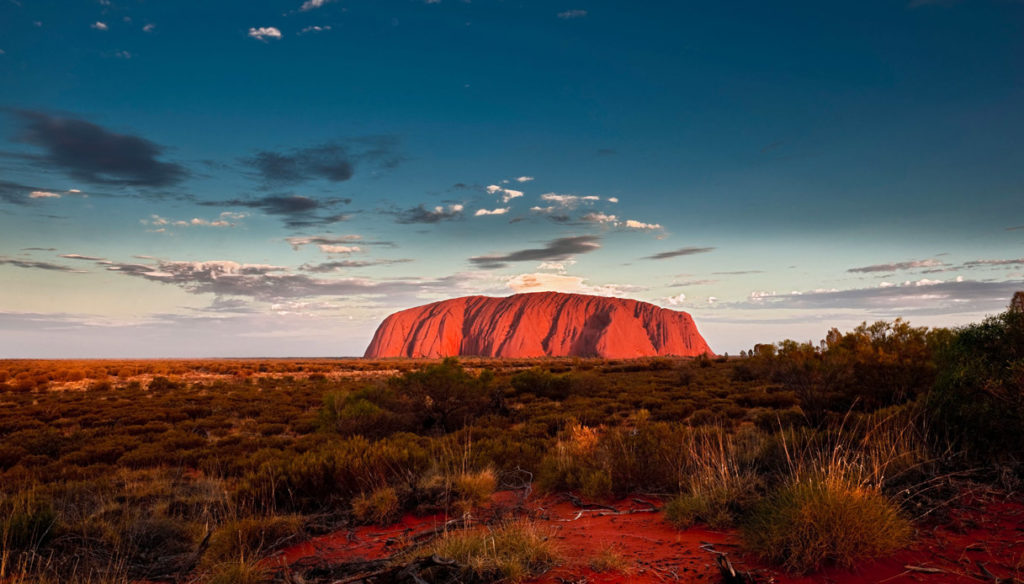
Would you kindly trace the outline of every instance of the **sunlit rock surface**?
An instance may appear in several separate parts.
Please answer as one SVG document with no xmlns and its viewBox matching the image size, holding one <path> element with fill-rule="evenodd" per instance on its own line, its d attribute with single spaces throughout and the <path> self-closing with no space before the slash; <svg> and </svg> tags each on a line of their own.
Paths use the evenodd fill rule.
<svg viewBox="0 0 1024 584">
<path fill-rule="evenodd" d="M 661 308 L 651 304 L 628 299 L 548 292 L 499 297 L 471 296 L 442 301 L 397 312 L 386 318 L 379 327 L 365 353 L 366 358 L 402 357 L 417 358 L 435 358 L 451 356 L 480 356 L 510 358 L 565 356 L 628 358 L 652 356 L 695 356 L 712 352 L 688 313 Z"/>
</svg>

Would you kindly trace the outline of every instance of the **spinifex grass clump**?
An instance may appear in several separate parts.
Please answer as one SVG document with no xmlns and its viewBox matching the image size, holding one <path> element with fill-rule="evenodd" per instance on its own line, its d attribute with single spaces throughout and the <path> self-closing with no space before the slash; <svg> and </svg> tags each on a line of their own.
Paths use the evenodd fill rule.
<svg viewBox="0 0 1024 584">
<path fill-rule="evenodd" d="M 561 556 L 554 543 L 543 529 L 529 521 L 514 521 L 485 530 L 458 531 L 445 534 L 431 546 L 430 552 L 442 558 L 453 560 L 466 572 L 467 577 L 484 581 L 498 580 L 516 582 L 541 574 L 561 561 Z"/>
<path fill-rule="evenodd" d="M 859 561 L 894 552 L 908 542 L 911 535 L 911 525 L 876 488 L 858 484 L 840 472 L 826 472 L 799 477 L 780 488 L 756 507 L 744 531 L 746 544 L 763 558 L 779 564 L 791 571 L 801 573 L 816 570 L 826 565 L 837 565 L 848 569 Z"/>
<path fill-rule="evenodd" d="M 881 491 L 889 476 L 898 475 L 925 463 L 919 435 L 899 411 L 880 419 L 877 415 L 867 430 L 844 424 L 823 442 L 806 441 L 802 450 L 790 451 L 785 432 L 781 436 L 789 471 L 782 484 L 755 506 L 745 526 L 744 534 L 748 546 L 762 557 L 797 573 L 812 571 L 829 564 L 849 568 L 859 561 L 891 553 L 908 543 L 912 532 L 910 523 Z"/>
<path fill-rule="evenodd" d="M 667 503 L 665 509 L 666 519 L 677 527 L 686 528 L 699 521 L 715 529 L 734 525 L 757 499 L 762 480 L 752 469 L 753 450 L 759 445 L 762 438 L 759 432 L 750 428 L 739 436 L 728 433 L 726 429 L 711 427 L 699 427 L 680 434 L 680 452 L 685 454 L 679 468 L 681 493 Z"/>
</svg>

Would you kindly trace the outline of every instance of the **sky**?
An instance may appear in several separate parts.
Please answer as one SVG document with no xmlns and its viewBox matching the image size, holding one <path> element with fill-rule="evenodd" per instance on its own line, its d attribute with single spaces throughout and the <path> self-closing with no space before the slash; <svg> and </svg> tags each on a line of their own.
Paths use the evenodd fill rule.
<svg viewBox="0 0 1024 584">
<path fill-rule="evenodd" d="M 182 357 L 361 356 L 379 322 L 394 311 L 448 298 L 552 290 L 633 298 L 690 313 L 715 352 L 735 354 L 763 342 L 820 340 L 830 328 L 901 317 L 918 326 L 959 326 L 1002 311 L 1024 280 L 1024 2 L 1009 0 L 905 0 L 842 2 L 618 2 L 594 0 L 293 0 L 237 2 L 132 0 L 0 1 L 0 357 Z"/>
</svg>

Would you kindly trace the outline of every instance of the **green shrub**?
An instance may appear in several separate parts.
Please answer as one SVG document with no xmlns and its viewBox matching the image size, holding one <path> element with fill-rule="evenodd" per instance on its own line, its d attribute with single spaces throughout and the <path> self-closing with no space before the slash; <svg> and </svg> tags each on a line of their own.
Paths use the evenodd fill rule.
<svg viewBox="0 0 1024 584">
<path fill-rule="evenodd" d="M 557 375 L 539 367 L 518 373 L 511 378 L 510 383 L 517 394 L 531 393 L 539 397 L 543 397 L 554 400 L 562 400 L 570 396 L 571 382 L 569 375 Z"/>
<path fill-rule="evenodd" d="M 928 395 L 927 406 L 933 429 L 943 443 L 965 451 L 971 459 L 989 463 L 1018 465 L 1018 471 L 1024 474 L 1024 443 L 1018 431 L 1024 426 L 1024 306 L 957 330 L 940 357 L 940 370 L 935 389 Z M 1014 299 L 1024 299 L 1024 293 L 1018 292 Z"/>
</svg>

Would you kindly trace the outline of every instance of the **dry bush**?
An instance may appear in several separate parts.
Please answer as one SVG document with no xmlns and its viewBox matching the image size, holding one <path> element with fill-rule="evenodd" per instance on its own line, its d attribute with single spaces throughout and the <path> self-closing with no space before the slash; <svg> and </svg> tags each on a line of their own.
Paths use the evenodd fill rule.
<svg viewBox="0 0 1024 584">
<path fill-rule="evenodd" d="M 793 572 L 804 573 L 829 565 L 851 568 L 859 561 L 876 558 L 894 552 L 909 542 L 912 531 L 909 523 L 892 504 L 875 488 L 861 485 L 837 471 L 827 471 L 822 474 L 801 477 L 782 487 L 758 505 L 744 530 L 746 544 L 762 558 L 776 563 Z"/>
<path fill-rule="evenodd" d="M 519 582 L 540 574 L 561 562 L 562 556 L 547 532 L 537 525 L 527 521 L 513 521 L 485 530 L 447 532 L 431 546 L 430 552 L 440 557 L 453 560 L 470 576 L 486 581 L 500 580 L 511 582 Z"/>
<path fill-rule="evenodd" d="M 356 520 L 362 523 L 381 525 L 388 525 L 398 518 L 401 510 L 399 498 L 395 489 L 391 487 L 381 487 L 369 493 L 362 493 L 352 500 L 352 513 Z"/>
<path fill-rule="evenodd" d="M 603 548 L 594 556 L 590 559 L 588 563 L 591 569 L 599 573 L 616 572 L 627 575 L 632 572 L 630 563 L 626 557 L 614 546 L 608 546 Z"/>
</svg>

